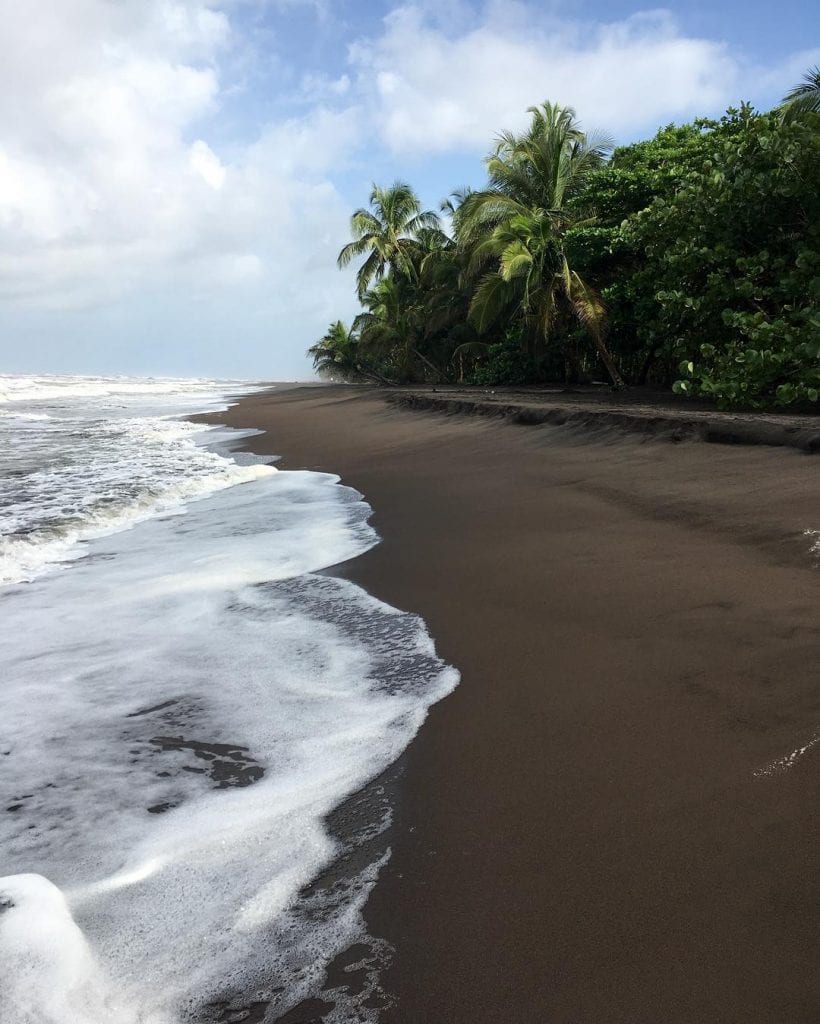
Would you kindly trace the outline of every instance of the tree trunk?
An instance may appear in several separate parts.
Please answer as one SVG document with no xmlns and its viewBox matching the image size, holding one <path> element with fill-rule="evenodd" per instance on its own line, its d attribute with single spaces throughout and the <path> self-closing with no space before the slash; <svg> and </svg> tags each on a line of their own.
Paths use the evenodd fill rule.
<svg viewBox="0 0 820 1024">
<path fill-rule="evenodd" d="M 433 371 L 437 378 L 437 383 L 441 381 L 443 376 L 440 370 L 434 364 L 415 348 L 411 350 L 417 357 Z"/>
<path fill-rule="evenodd" d="M 582 367 L 576 339 L 570 335 L 564 349 L 564 356 L 565 368 L 564 375 L 566 384 L 573 386 L 586 382 Z"/>
<path fill-rule="evenodd" d="M 657 350 L 653 347 L 648 353 L 645 359 L 640 372 L 638 380 L 638 384 L 641 386 L 645 386 L 648 378 L 649 372 L 657 356 Z"/>
<path fill-rule="evenodd" d="M 617 389 L 626 389 L 626 384 L 605 344 L 603 339 L 600 335 L 596 335 L 595 338 L 596 347 L 600 358 L 609 373 L 613 386 Z"/>
</svg>

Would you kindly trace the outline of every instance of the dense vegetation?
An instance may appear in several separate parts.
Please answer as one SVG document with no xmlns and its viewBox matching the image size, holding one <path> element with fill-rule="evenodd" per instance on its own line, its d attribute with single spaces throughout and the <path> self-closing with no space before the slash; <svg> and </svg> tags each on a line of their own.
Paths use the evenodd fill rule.
<svg viewBox="0 0 820 1024">
<path fill-rule="evenodd" d="M 614 388 L 629 383 L 671 387 L 679 394 L 709 396 L 723 405 L 755 407 L 817 403 L 820 381 L 820 70 L 813 68 L 776 111 L 761 114 L 744 105 L 719 119 L 666 127 L 652 139 L 613 150 L 607 139 L 584 134 L 571 109 L 548 104 L 530 109 L 530 126 L 521 134 L 503 132 L 486 162 L 487 181 L 483 189 L 455 192 L 438 213 L 424 210 L 409 184 L 373 188 L 368 209 L 357 210 L 350 221 L 353 239 L 339 254 L 340 267 L 361 258 L 356 282 L 362 309 L 350 328 L 337 321 L 309 351 L 320 374 L 384 383 L 447 382 L 512 385 L 588 381 L 604 374 Z"/>
</svg>

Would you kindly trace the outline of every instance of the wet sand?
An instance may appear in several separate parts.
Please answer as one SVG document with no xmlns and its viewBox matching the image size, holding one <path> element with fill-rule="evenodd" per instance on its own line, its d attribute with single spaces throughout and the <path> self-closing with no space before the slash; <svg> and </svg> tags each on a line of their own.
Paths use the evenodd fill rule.
<svg viewBox="0 0 820 1024">
<path fill-rule="evenodd" d="M 380 1019 L 387 1024 L 805 1024 L 815 1021 L 820 1000 L 817 929 L 818 879 L 816 811 L 820 744 L 785 766 L 775 764 L 820 733 L 820 560 L 804 530 L 820 530 L 820 459 L 795 450 L 646 440 L 614 430 L 591 434 L 564 426 L 522 426 L 401 409 L 370 390 L 330 386 L 247 397 L 217 420 L 267 432 L 245 442 L 252 451 L 282 454 L 281 467 L 333 471 L 366 496 L 383 543 L 341 570 L 378 597 L 424 616 L 441 655 L 462 672 L 462 684 L 435 708 L 405 756 L 392 841 L 393 855 L 366 907 L 370 931 L 395 945 L 395 960 L 382 980 L 396 1002 Z"/>
</svg>

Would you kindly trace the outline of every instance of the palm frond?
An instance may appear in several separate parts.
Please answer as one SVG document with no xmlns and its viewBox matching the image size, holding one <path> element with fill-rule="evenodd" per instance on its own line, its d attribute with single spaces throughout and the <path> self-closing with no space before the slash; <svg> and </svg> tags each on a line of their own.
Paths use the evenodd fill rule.
<svg viewBox="0 0 820 1024">
<path fill-rule="evenodd" d="M 781 108 L 786 119 L 790 120 L 808 113 L 820 113 L 820 66 L 815 65 L 804 73 L 802 82 L 790 90 L 784 98 Z"/>
<path fill-rule="evenodd" d="M 357 273 L 356 279 L 357 283 L 357 293 L 360 301 L 373 280 L 381 277 L 384 272 L 384 261 L 379 251 L 378 247 L 374 247 L 367 257 Z"/>
<path fill-rule="evenodd" d="M 472 340 L 458 345 L 453 351 L 452 358 L 453 362 L 457 357 L 462 358 L 466 356 L 475 358 L 486 354 L 489 349 L 489 343 L 476 340 Z"/>
<path fill-rule="evenodd" d="M 474 325 L 479 333 L 483 333 L 498 320 L 502 313 L 509 308 L 511 304 L 512 290 L 510 284 L 506 282 L 496 273 L 489 273 L 481 280 L 472 298 L 468 312 L 469 319 Z"/>
<path fill-rule="evenodd" d="M 529 293 L 529 303 L 528 318 L 533 328 L 534 339 L 540 348 L 550 336 L 557 313 L 557 307 L 555 282 L 554 277 L 548 280 L 540 282 L 538 286 Z"/>
<path fill-rule="evenodd" d="M 351 217 L 351 230 L 355 238 L 362 238 L 369 234 L 378 233 L 381 227 L 381 224 L 377 217 L 370 211 L 359 208 Z"/>
<path fill-rule="evenodd" d="M 606 321 L 606 308 L 598 292 L 583 280 L 577 272 L 571 271 L 565 261 L 564 279 L 567 296 L 571 303 L 576 316 L 581 323 L 597 341 L 603 337 Z"/>
<path fill-rule="evenodd" d="M 514 278 L 526 275 L 533 266 L 533 256 L 522 241 L 516 239 L 504 248 L 500 256 L 500 274 L 504 281 L 509 282 Z"/>
<path fill-rule="evenodd" d="M 428 210 L 420 212 L 406 221 L 403 226 L 403 231 L 415 236 L 421 232 L 427 230 L 440 230 L 441 221 L 438 215 L 433 211 Z"/>
<path fill-rule="evenodd" d="M 373 240 L 368 236 L 358 238 L 351 242 L 346 244 L 339 253 L 337 259 L 337 264 L 340 269 L 345 267 L 355 258 L 367 251 Z"/>
</svg>

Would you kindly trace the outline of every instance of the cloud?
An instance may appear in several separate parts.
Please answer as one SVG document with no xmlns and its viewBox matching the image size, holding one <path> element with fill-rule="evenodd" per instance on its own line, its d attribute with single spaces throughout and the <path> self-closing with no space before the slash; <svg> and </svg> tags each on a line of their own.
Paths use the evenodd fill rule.
<svg viewBox="0 0 820 1024">
<path fill-rule="evenodd" d="M 81 283 L 87 299 L 92 297 L 91 276 L 104 273 L 108 281 L 138 277 L 146 262 L 172 255 L 179 239 L 192 230 L 192 197 L 210 190 L 204 171 L 205 142 L 190 151 L 186 130 L 216 108 L 218 77 L 210 62 L 228 37 L 227 19 L 205 5 L 186 2 L 107 3 L 96 0 L 57 5 L 35 0 L 24 9 L 7 2 L 0 41 L 0 91 L 15 102 L 3 104 L 0 121 L 0 288 L 7 297 L 25 296 L 36 274 L 38 292 L 47 298 Z"/>
<path fill-rule="evenodd" d="M 349 208 L 365 200 L 372 179 L 388 166 L 390 177 L 410 160 L 423 175 L 424 158 L 438 154 L 484 154 L 497 130 L 523 126 L 527 106 L 547 98 L 575 105 L 585 123 L 628 137 L 651 131 L 668 120 L 716 110 L 741 96 L 750 82 L 778 97 L 820 54 L 807 51 L 773 67 L 750 67 L 724 43 L 685 36 L 669 13 L 653 12 L 601 25 L 556 16 L 547 7 L 497 0 L 479 8 L 465 0 L 422 0 L 397 7 L 365 37 L 341 43 L 342 9 L 320 0 L 30 0 L 0 0 L 0 254 L 0 344 L 6 368 L 115 369 L 239 373 L 307 371 L 303 351 L 336 316 L 351 317 L 355 304 L 351 273 L 338 273 L 334 258 L 347 237 Z M 287 47 L 289 19 L 295 16 L 305 34 L 304 12 L 314 11 L 316 29 L 303 37 L 323 55 L 312 67 L 303 47 Z M 462 181 L 441 180 L 441 194 Z M 148 366 L 143 346 L 158 360 Z"/>
<path fill-rule="evenodd" d="M 41 313 L 84 312 L 88 324 L 106 307 L 151 304 L 178 324 L 184 310 L 212 310 L 211 322 L 230 334 L 240 333 L 250 307 L 268 312 L 272 333 L 297 316 L 306 324 L 296 360 L 323 325 L 329 306 L 352 307 L 350 282 L 335 269 L 335 256 L 346 231 L 348 210 L 325 174 L 354 141 L 354 116 L 313 107 L 225 149 L 211 138 L 227 88 L 222 69 L 244 42 L 219 4 L 206 0 L 76 0 L 62 4 L 36 0 L 24 6 L 0 0 L 0 91 L 15 100 L 0 107 L 0 297 L 8 324 L 14 309 Z M 194 351 L 197 340 L 185 337 L 175 343 Z M 309 309 L 309 290 L 317 288 L 322 297 Z"/>
<path fill-rule="evenodd" d="M 434 13 L 428 3 L 400 6 L 386 18 L 382 35 L 353 44 L 350 60 L 358 72 L 358 87 L 374 108 L 384 143 L 396 154 L 424 154 L 464 149 L 484 151 L 500 128 L 518 129 L 526 122 L 526 108 L 547 99 L 575 107 L 585 124 L 606 129 L 621 139 L 629 139 L 669 121 L 720 110 L 741 98 L 742 87 L 752 84 L 751 70 L 722 42 L 685 36 L 670 12 L 659 10 L 636 14 L 617 22 L 597 24 L 540 13 L 535 6 L 504 0 L 466 17 L 463 5 L 445 5 Z"/>
<path fill-rule="evenodd" d="M 200 139 L 194 142 L 189 151 L 189 158 L 192 168 L 199 173 L 203 180 L 215 190 L 219 190 L 225 182 L 226 170 L 216 155 L 204 141 Z"/>
</svg>

